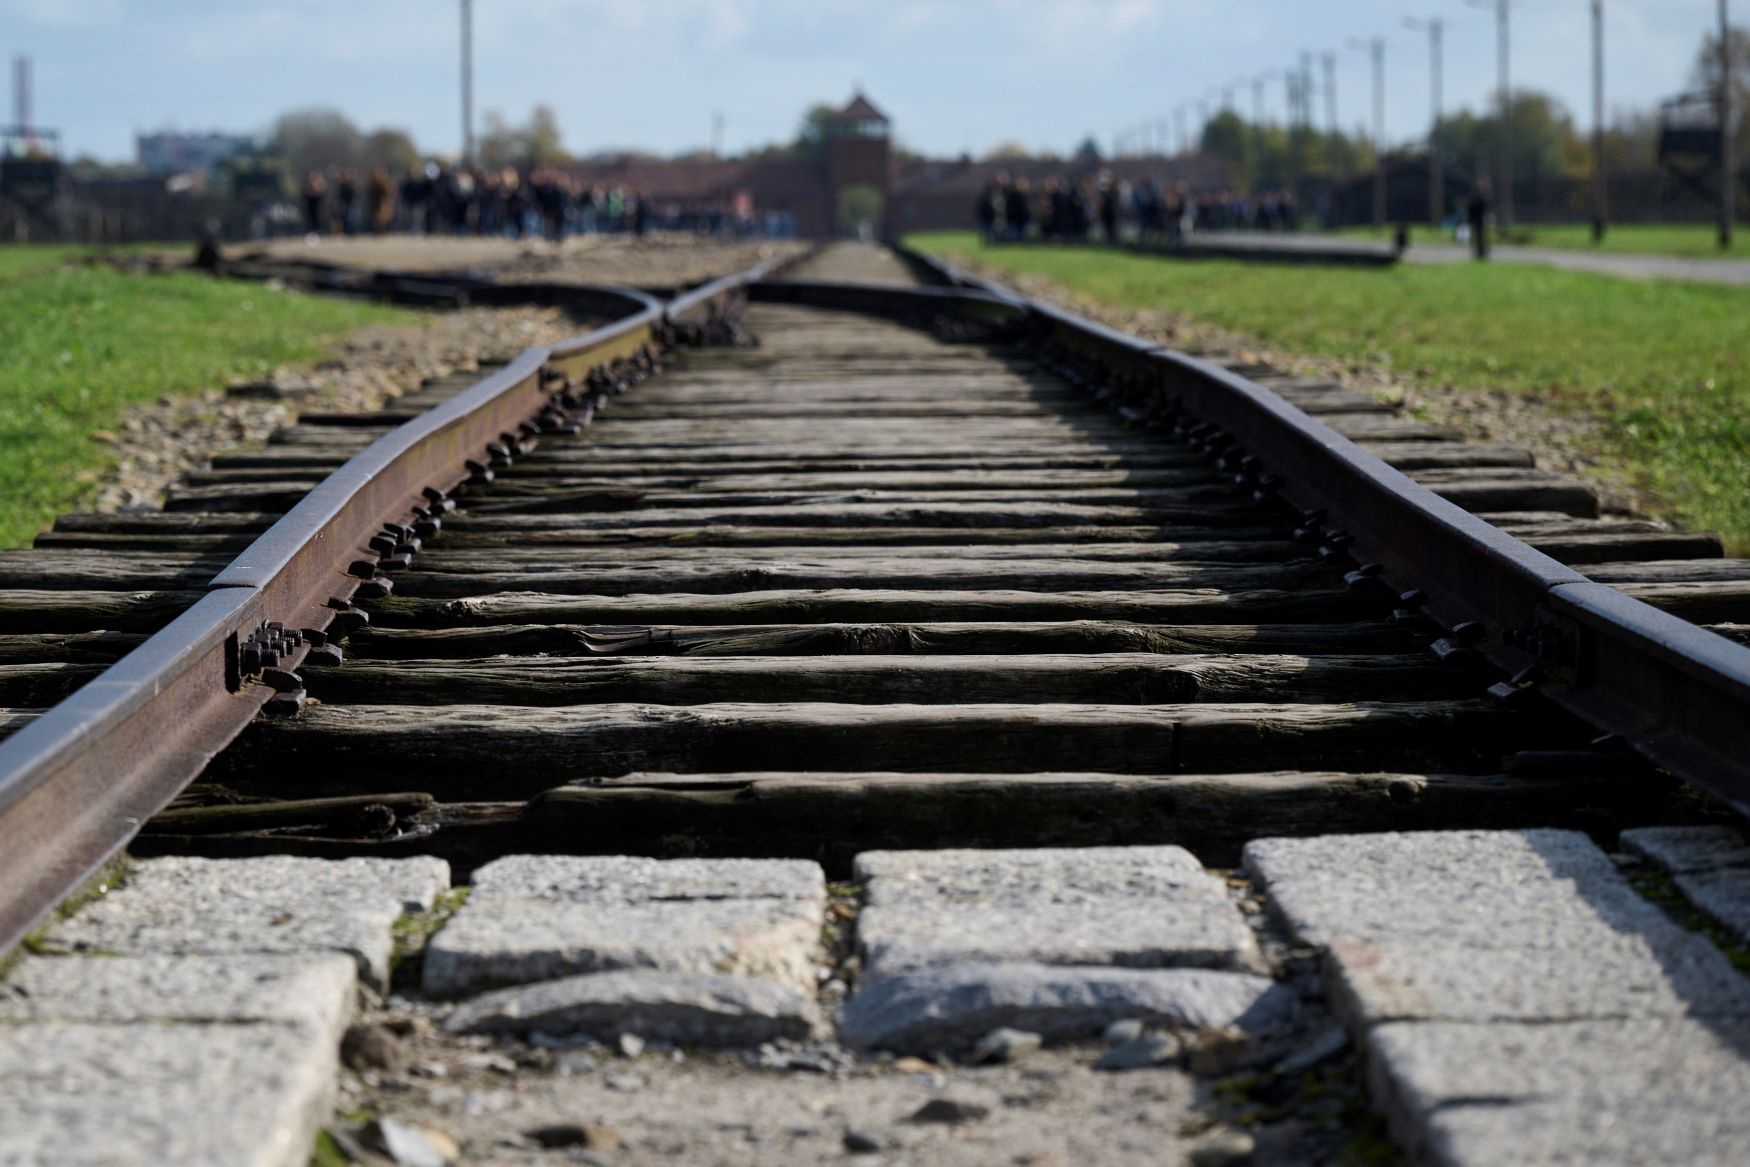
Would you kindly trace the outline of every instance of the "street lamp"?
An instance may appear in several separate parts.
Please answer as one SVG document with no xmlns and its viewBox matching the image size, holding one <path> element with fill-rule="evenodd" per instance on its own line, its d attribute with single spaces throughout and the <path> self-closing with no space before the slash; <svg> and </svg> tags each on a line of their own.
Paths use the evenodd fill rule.
<svg viewBox="0 0 1750 1167">
<path fill-rule="evenodd" d="M 1370 52 L 1373 64 L 1374 134 L 1375 166 L 1373 200 L 1373 225 L 1384 226 L 1386 218 L 1384 58 L 1385 44 L 1384 38 L 1375 36 L 1369 40 L 1351 37 L 1347 43 L 1350 48 Z"/>
<path fill-rule="evenodd" d="M 1733 88 L 1731 42 L 1727 0 L 1718 0 L 1720 52 L 1720 72 L 1719 115 L 1721 138 L 1721 172 L 1720 213 L 1718 235 L 1721 250 L 1729 250 L 1732 245 L 1736 178 L 1733 154 Z"/>
<path fill-rule="evenodd" d="M 1332 52 L 1324 52 L 1322 58 L 1325 86 L 1327 132 L 1334 140 L 1338 133 L 1336 70 L 1336 54 Z"/>
<path fill-rule="evenodd" d="M 1441 18 L 1421 19 L 1407 16 L 1404 20 L 1405 26 L 1413 30 L 1425 30 L 1429 33 L 1431 66 L 1431 121 L 1429 135 L 1430 199 L 1430 221 L 1437 229 L 1443 223 L 1445 216 L 1444 167 L 1437 140 L 1442 111 L 1442 84 L 1443 62 L 1442 42 L 1444 22 Z"/>
<path fill-rule="evenodd" d="M 463 135 L 461 161 L 463 167 L 472 166 L 474 151 L 473 123 L 472 0 L 461 0 L 460 11 L 461 86 Z"/>
<path fill-rule="evenodd" d="M 1603 31 L 1603 0 L 1591 0 L 1593 73 L 1593 126 L 1594 198 L 1592 232 L 1594 243 L 1602 243 L 1606 232 L 1607 208 L 1607 186 L 1605 162 Z"/>
<path fill-rule="evenodd" d="M 1494 9 L 1497 18 L 1498 56 L 1499 119 L 1497 137 L 1496 177 L 1500 188 L 1497 195 L 1499 230 L 1503 233 L 1510 229 L 1513 215 L 1512 167 L 1511 160 L 1512 126 L 1512 106 L 1510 86 L 1510 0 L 1464 0 L 1469 6 L 1481 9 Z"/>
</svg>

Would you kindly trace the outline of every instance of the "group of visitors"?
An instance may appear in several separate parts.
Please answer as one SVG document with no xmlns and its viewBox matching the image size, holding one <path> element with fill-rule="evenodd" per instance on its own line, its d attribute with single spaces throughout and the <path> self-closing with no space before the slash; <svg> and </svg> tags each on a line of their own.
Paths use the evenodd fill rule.
<svg viewBox="0 0 1750 1167">
<path fill-rule="evenodd" d="M 349 169 L 310 170 L 301 189 L 305 228 L 313 234 L 351 234 L 395 232 L 545 238 L 556 241 L 577 233 L 628 232 L 642 237 L 651 226 L 652 206 L 637 190 L 586 184 L 557 167 L 458 168 L 433 161 L 411 171 L 397 184 L 382 166 L 372 170 L 361 187 L 357 172 Z M 680 208 L 669 208 L 671 218 L 681 214 Z"/>
<path fill-rule="evenodd" d="M 1253 196 L 1227 190 L 1193 193 L 1184 181 L 1167 188 L 1153 178 L 1136 182 L 1120 181 L 1107 171 L 1092 180 L 1065 176 L 1046 180 L 1036 194 L 1028 178 L 999 171 L 980 193 L 976 208 L 977 222 L 986 239 L 1017 241 L 1025 238 L 1085 242 L 1096 234 L 1105 241 L 1117 241 L 1126 224 L 1133 224 L 1137 238 L 1178 242 L 1192 230 L 1298 231 L 1299 210 L 1292 192 L 1270 190 Z"/>
</svg>

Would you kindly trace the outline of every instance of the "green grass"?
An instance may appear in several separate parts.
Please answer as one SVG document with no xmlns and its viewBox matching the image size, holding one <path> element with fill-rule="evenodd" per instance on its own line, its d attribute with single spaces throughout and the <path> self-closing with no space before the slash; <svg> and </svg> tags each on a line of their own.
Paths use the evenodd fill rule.
<svg viewBox="0 0 1750 1167">
<path fill-rule="evenodd" d="M 217 281 L 197 274 L 137 275 L 63 263 L 81 249 L 0 247 L 0 487 L 0 548 L 24 545 L 56 515 L 87 500 L 113 455 L 93 434 L 118 428 L 128 407 L 167 395 L 188 394 L 321 356 L 327 345 L 363 323 L 408 320 L 408 314 L 370 305 L 269 291 L 260 286 Z"/>
<path fill-rule="evenodd" d="M 1750 225 L 1741 226 L 1734 234 L 1732 249 L 1725 253 L 1718 247 L 1716 228 L 1710 224 L 1627 224 L 1610 226 L 1601 245 L 1593 242 L 1589 224 L 1546 225 L 1525 224 L 1514 227 L 1510 245 L 1601 254 L 1640 254 L 1693 259 L 1750 258 Z M 1410 228 L 1412 245 L 1455 244 L 1451 233 L 1416 224 Z M 1335 233 L 1341 236 L 1390 239 L 1395 228 L 1344 228 Z"/>
<path fill-rule="evenodd" d="M 1719 531 L 1735 552 L 1750 549 L 1750 288 L 1656 281 L 1632 281 L 1525 265 L 1405 265 L 1387 269 L 1289 267 L 1212 261 L 1178 262 L 1085 248 L 985 249 L 973 233 L 936 233 L 909 240 L 922 250 L 1043 276 L 1114 305 L 1174 312 L 1256 338 L 1270 347 L 1388 367 L 1402 380 L 1466 389 L 1538 392 L 1553 406 L 1602 418 L 1609 456 L 1671 514 L 1691 525 Z"/>
</svg>

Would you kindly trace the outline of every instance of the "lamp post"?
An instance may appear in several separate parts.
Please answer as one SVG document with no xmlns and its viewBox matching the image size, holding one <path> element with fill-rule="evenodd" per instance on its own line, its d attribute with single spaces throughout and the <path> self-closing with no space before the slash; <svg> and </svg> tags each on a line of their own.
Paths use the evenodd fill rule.
<svg viewBox="0 0 1750 1167">
<path fill-rule="evenodd" d="M 1497 218 L 1500 231 L 1504 233 L 1510 229 L 1513 217 L 1512 146 L 1512 103 L 1510 85 L 1510 20 L 1511 0 L 1464 0 L 1472 7 L 1494 10 L 1497 19 L 1498 85 L 1499 108 L 1496 151 L 1497 208 Z"/>
<path fill-rule="evenodd" d="M 1406 27 L 1416 30 L 1426 30 L 1429 34 L 1431 78 L 1431 118 L 1429 136 L 1430 197 L 1430 223 L 1438 229 L 1445 219 L 1444 165 L 1438 146 L 1438 131 L 1442 115 L 1443 35 L 1444 21 L 1437 17 L 1424 20 L 1408 16 L 1404 22 Z"/>
<path fill-rule="evenodd" d="M 1384 226 L 1386 218 L 1385 128 L 1384 65 L 1385 42 L 1383 37 L 1375 37 L 1370 40 L 1350 39 L 1349 47 L 1370 53 L 1373 65 L 1374 144 L 1375 162 L 1372 221 L 1375 226 Z"/>
<path fill-rule="evenodd" d="M 463 134 L 461 159 L 464 166 L 472 165 L 474 153 L 473 121 L 472 16 L 472 0 L 461 0 L 460 8 L 461 26 L 461 85 Z"/>
<path fill-rule="evenodd" d="M 1592 234 L 1595 243 L 1602 242 L 1606 234 L 1607 211 L 1607 190 L 1605 152 L 1603 36 L 1603 0 L 1591 0 L 1593 95 L 1593 149 L 1594 183 Z"/>
<path fill-rule="evenodd" d="M 1733 144 L 1733 85 L 1728 0 L 1718 0 L 1721 67 L 1719 102 L 1719 117 L 1721 129 L 1721 173 L 1719 243 L 1722 250 L 1729 250 L 1732 246 L 1735 212 L 1735 192 L 1736 180 Z"/>
<path fill-rule="evenodd" d="M 1325 93 L 1327 132 L 1334 139 L 1338 133 L 1336 70 L 1336 53 L 1327 51 L 1322 57 L 1325 85 Z"/>
</svg>

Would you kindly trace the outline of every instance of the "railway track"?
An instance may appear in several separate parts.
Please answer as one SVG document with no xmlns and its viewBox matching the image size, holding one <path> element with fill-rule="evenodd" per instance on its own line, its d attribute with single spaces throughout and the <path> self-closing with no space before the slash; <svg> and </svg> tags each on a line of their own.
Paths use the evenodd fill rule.
<svg viewBox="0 0 1750 1167">
<path fill-rule="evenodd" d="M 1720 821 L 1748 806 L 1746 650 L 1691 623 L 1750 625 L 1750 563 L 1722 558 L 1717 539 L 1599 513 L 1589 487 L 1537 469 L 1522 448 L 1468 443 L 1339 386 L 1164 352 L 917 258 L 837 247 L 787 269 L 720 281 L 663 305 L 628 292 L 571 293 L 619 322 L 484 375 L 437 383 L 372 415 L 306 415 L 261 451 L 217 456 L 152 514 L 66 516 L 32 551 L 0 554 L 0 697 L 12 738 L 0 745 L 1 941 L 10 943 L 124 843 L 138 856 L 444 858 L 459 877 L 521 855 L 800 859 L 873 888 L 894 877 L 870 853 L 931 849 L 1178 848 L 1294 893 L 1294 852 L 1245 850 L 1257 840 L 1359 833 L 1573 828 L 1607 840 L 1626 827 Z M 1188 962 L 1238 970 L 1259 962 L 1231 955 Z M 1434 1138 L 1404 1117 L 1401 1139 Z"/>
</svg>

